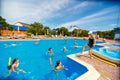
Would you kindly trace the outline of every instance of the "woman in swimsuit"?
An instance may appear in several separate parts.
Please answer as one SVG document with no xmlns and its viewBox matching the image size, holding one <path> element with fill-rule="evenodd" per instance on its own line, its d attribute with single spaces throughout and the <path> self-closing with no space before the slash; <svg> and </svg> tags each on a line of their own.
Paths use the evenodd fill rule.
<svg viewBox="0 0 120 80">
<path fill-rule="evenodd" d="M 95 46 L 96 41 L 92 33 L 92 31 L 89 31 L 88 35 L 89 33 L 89 40 L 87 45 L 83 46 L 82 50 L 82 54 L 84 50 L 87 46 L 89 50 L 90 59 L 91 58 L 92 58 L 91 48 L 94 46 Z"/>
<path fill-rule="evenodd" d="M 9 64 L 8 67 L 9 72 L 7 76 L 5 77 L 8 77 L 12 72 L 16 72 L 18 75 L 19 72 L 28 73 L 26 72 L 22 69 L 20 69 L 18 68 L 19 64 L 19 59 L 17 58 L 15 58 L 10 66 Z"/>
<path fill-rule="evenodd" d="M 62 63 L 59 59 L 56 63 L 55 67 L 54 68 L 54 72 L 55 70 L 57 80 L 59 79 L 57 78 L 60 78 L 61 72 L 63 76 L 63 71 L 60 71 L 64 69 L 65 70 L 69 70 L 63 66 L 65 65 L 62 65 Z"/>
<path fill-rule="evenodd" d="M 65 66 L 61 64 L 63 63 L 59 60 L 56 62 L 55 69 L 54 67 L 55 71 L 62 70 L 63 69 L 68 70 L 68 69 L 64 67 Z"/>
</svg>

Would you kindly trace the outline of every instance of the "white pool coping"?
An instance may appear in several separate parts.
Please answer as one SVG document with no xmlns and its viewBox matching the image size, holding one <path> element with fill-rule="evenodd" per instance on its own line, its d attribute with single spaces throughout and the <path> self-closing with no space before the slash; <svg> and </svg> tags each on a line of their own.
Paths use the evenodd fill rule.
<svg viewBox="0 0 120 80">
<path fill-rule="evenodd" d="M 70 39 L 75 39 L 73 38 L 43 38 L 41 39 L 0 39 L 0 41 L 34 41 L 39 40 L 37 41 L 42 40 L 57 40 Z"/>
<path fill-rule="evenodd" d="M 66 56 L 73 60 L 81 64 L 87 68 L 89 70 L 87 72 L 75 79 L 76 80 L 98 80 L 98 79 L 100 76 L 99 72 L 97 72 L 95 68 L 91 65 L 83 61 L 78 58 L 77 58 L 75 54 L 71 54 L 71 55 Z"/>
</svg>

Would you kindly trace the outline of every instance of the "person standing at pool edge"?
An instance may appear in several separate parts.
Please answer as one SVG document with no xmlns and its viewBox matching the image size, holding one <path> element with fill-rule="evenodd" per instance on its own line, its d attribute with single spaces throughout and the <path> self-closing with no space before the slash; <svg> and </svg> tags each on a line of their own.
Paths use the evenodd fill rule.
<svg viewBox="0 0 120 80">
<path fill-rule="evenodd" d="M 92 56 L 91 49 L 94 45 L 95 47 L 96 42 L 95 37 L 94 39 L 93 32 L 91 31 L 88 32 L 89 37 L 88 41 L 89 40 L 87 45 L 83 46 L 81 55 L 83 53 L 84 49 L 84 48 L 88 47 L 89 51 L 90 59 Z"/>
</svg>

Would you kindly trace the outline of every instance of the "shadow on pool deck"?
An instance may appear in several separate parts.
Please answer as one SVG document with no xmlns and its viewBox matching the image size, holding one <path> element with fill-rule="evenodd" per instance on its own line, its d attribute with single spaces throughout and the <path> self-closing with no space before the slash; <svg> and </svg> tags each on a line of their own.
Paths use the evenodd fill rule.
<svg viewBox="0 0 120 80">
<path fill-rule="evenodd" d="M 100 61 L 94 58 L 90 58 L 88 54 L 83 55 L 85 56 L 77 57 L 81 60 L 83 60 L 88 63 L 94 66 L 97 71 L 101 74 L 101 77 L 97 80 L 120 80 L 120 66 L 115 67 L 113 66 Z"/>
</svg>

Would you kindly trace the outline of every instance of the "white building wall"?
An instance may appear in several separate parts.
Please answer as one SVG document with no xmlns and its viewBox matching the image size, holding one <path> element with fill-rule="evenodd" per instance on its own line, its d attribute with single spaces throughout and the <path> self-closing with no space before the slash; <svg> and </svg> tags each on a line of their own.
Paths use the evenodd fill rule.
<svg viewBox="0 0 120 80">
<path fill-rule="evenodd" d="M 118 33 L 117 35 L 116 33 L 114 39 L 120 39 L 120 34 Z"/>
</svg>

